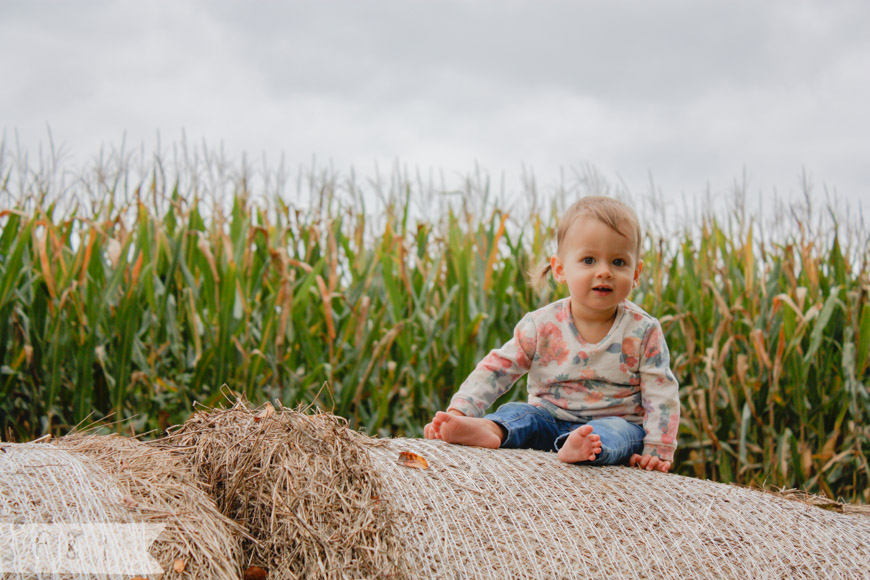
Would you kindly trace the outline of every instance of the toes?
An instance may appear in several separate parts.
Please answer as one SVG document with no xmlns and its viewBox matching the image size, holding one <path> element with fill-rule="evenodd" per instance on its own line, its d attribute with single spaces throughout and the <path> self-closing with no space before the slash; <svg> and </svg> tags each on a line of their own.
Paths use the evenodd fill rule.
<svg viewBox="0 0 870 580">
<path fill-rule="evenodd" d="M 437 426 L 449 421 L 451 415 L 444 412 L 438 411 L 433 419 L 433 423 Z"/>
<path fill-rule="evenodd" d="M 577 429 L 578 433 L 579 434 L 583 436 L 588 436 L 592 433 L 593 427 L 589 425 L 583 425 Z"/>
</svg>

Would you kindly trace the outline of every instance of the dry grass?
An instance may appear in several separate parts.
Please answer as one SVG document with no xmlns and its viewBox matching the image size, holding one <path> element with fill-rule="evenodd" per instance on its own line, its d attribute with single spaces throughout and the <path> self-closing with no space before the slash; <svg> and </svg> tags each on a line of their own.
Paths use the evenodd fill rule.
<svg viewBox="0 0 870 580">
<path fill-rule="evenodd" d="M 83 454 L 96 462 L 108 474 L 124 493 L 124 504 L 134 516 L 134 520 L 165 523 L 167 527 L 150 552 L 165 571 L 163 578 L 222 579 L 239 575 L 238 560 L 240 556 L 239 537 L 243 531 L 235 523 L 220 514 L 210 496 L 189 475 L 182 464 L 171 451 L 159 449 L 134 439 L 115 435 L 88 435 L 74 434 L 56 440 L 56 445 L 63 449 Z M 174 571 L 173 566 L 178 559 L 184 562 L 182 573 Z"/>
<path fill-rule="evenodd" d="M 775 492 L 779 496 L 808 505 L 838 513 L 860 516 L 870 516 L 870 506 L 866 505 L 858 505 L 832 500 L 824 496 L 811 494 L 799 489 L 789 489 Z"/>
<path fill-rule="evenodd" d="M 395 578 L 404 576 L 404 539 L 400 536 L 396 511 L 383 499 L 380 481 L 360 437 L 349 429 L 342 418 L 325 414 L 310 415 L 284 408 L 277 411 L 269 404 L 255 410 L 240 401 L 232 409 L 197 413 L 181 426 L 171 429 L 169 437 L 160 442 L 178 449 L 185 455 L 188 466 L 212 491 L 213 497 L 222 513 L 244 527 L 252 538 L 241 541 L 246 558 L 243 567 L 254 565 L 267 569 L 271 577 L 300 579 Z"/>
<path fill-rule="evenodd" d="M 109 436 L 75 434 L 56 440 L 51 444 L 4 444 L 3 462 L 0 466 L 0 521 L 7 523 L 146 523 L 166 526 L 149 551 L 166 573 L 161 577 L 167 580 L 188 578 L 221 580 L 239 576 L 238 566 L 240 529 L 217 511 L 211 499 L 185 472 L 184 468 L 169 451 L 161 451 L 136 440 L 115 435 Z"/>
</svg>

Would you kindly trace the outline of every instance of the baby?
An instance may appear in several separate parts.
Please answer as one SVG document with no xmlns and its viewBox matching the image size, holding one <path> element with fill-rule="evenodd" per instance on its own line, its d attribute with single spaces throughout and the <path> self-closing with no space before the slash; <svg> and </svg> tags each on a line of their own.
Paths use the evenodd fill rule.
<svg viewBox="0 0 870 580">
<path fill-rule="evenodd" d="M 558 251 L 532 280 L 538 285 L 545 283 L 548 273 L 566 287 L 570 296 L 525 315 L 515 329 L 513 338 L 499 349 L 492 350 L 477 366 L 453 397 L 446 412 L 438 412 L 424 430 L 425 437 L 463 445 L 554 450 L 563 462 L 599 465 L 625 464 L 667 473 L 673 461 L 680 411 L 677 381 L 670 369 L 669 352 L 658 320 L 627 299 L 644 268 L 640 256 L 641 234 L 635 211 L 613 198 L 588 196 L 574 203 L 560 219 L 557 235 Z M 485 411 L 523 375 L 527 373 L 528 403 L 509 403 L 484 416 Z"/>
</svg>

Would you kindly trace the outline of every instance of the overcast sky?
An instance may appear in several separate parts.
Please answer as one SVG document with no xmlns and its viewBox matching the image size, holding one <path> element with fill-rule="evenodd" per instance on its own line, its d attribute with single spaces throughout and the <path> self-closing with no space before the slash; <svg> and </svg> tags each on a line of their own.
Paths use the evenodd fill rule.
<svg viewBox="0 0 870 580">
<path fill-rule="evenodd" d="M 726 192 L 745 171 L 752 193 L 787 195 L 798 191 L 802 171 L 808 172 L 821 195 L 823 186 L 856 203 L 870 192 L 870 3 L 865 0 L 714 0 L 592 0 L 337 0 L 268 2 L 99 0 L 56 1 L 0 1 L 0 123 L 8 145 L 16 135 L 26 149 L 47 141 L 47 127 L 76 163 L 85 163 L 103 145 L 153 143 L 158 132 L 164 145 L 180 139 L 183 129 L 189 141 L 277 161 L 283 152 L 292 166 L 315 158 L 343 170 L 352 165 L 360 175 L 393 162 L 453 174 L 467 173 L 477 164 L 491 173 L 517 177 L 526 166 L 542 184 L 558 181 L 559 171 L 592 165 L 611 180 L 622 180 L 635 194 L 649 191 L 649 175 L 665 195 L 676 197 Z"/>
</svg>

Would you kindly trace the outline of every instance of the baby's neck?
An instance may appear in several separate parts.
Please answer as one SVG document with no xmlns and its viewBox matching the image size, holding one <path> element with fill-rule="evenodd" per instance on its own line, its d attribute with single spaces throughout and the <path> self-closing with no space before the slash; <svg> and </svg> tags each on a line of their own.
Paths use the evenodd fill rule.
<svg viewBox="0 0 870 580">
<path fill-rule="evenodd" d="M 612 313 L 608 314 L 605 313 L 601 316 L 586 316 L 580 317 L 572 312 L 572 316 L 575 327 L 583 340 L 588 343 L 594 344 L 598 343 L 606 337 L 610 330 L 615 320 L 618 308 L 614 308 Z"/>
</svg>

